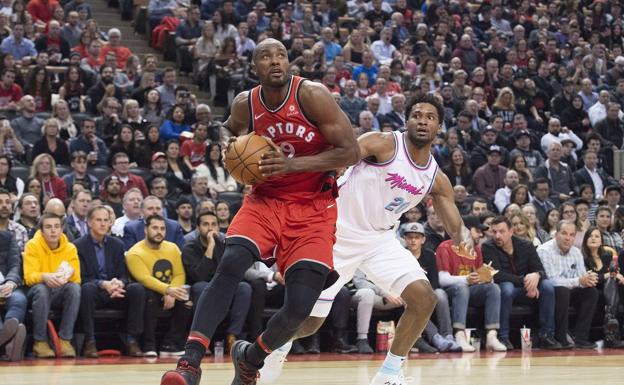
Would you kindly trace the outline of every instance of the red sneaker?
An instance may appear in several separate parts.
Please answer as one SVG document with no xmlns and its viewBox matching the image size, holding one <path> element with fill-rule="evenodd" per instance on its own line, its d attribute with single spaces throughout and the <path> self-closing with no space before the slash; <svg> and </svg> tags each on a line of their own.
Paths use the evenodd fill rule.
<svg viewBox="0 0 624 385">
<path fill-rule="evenodd" d="M 179 360 L 176 369 L 168 371 L 162 376 L 161 381 L 161 385 L 198 385 L 200 381 L 201 375 L 201 369 L 193 367 L 189 365 L 188 361 L 184 360 Z"/>
</svg>

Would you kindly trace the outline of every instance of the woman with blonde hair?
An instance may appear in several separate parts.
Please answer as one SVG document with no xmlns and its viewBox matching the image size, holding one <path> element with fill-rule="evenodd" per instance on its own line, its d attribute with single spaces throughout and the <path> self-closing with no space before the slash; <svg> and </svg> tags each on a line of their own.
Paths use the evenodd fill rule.
<svg viewBox="0 0 624 385">
<path fill-rule="evenodd" d="M 500 91 L 492 107 L 492 111 L 494 115 L 498 115 L 502 117 L 505 122 L 513 123 L 513 120 L 516 112 L 515 101 L 515 97 L 512 89 L 508 87 L 503 87 Z"/>
<path fill-rule="evenodd" d="M 209 84 L 210 94 L 214 98 L 216 91 L 216 76 L 214 72 L 214 68 L 213 61 L 219 52 L 221 47 L 221 42 L 216 38 L 214 24 L 210 19 L 204 23 L 201 36 L 197 41 L 193 49 L 193 56 L 197 64 L 194 73 L 195 79 L 203 85 Z"/>
<path fill-rule="evenodd" d="M 528 219 L 531 227 L 535 233 L 540 242 L 543 243 L 551 239 L 550 234 L 543 229 L 541 227 L 538 221 L 537 212 L 534 205 L 530 203 L 528 203 L 522 206 L 522 212 Z"/>
<path fill-rule="evenodd" d="M 60 137 L 65 140 L 69 140 L 75 138 L 78 134 L 78 129 L 74 121 L 70 111 L 69 105 L 67 101 L 63 99 L 59 99 L 53 104 L 52 113 L 52 117 L 56 118 L 59 123 L 60 129 Z"/>
<path fill-rule="evenodd" d="M 531 226 L 530 222 L 528 218 L 523 211 L 519 211 L 509 214 L 508 218 L 512 224 L 512 228 L 514 235 L 519 237 L 530 241 L 536 247 L 540 246 L 542 243 L 538 237 L 535 228 Z"/>
<path fill-rule="evenodd" d="M 345 59 L 345 63 L 354 67 L 362 64 L 362 58 L 363 52 L 370 49 L 369 45 L 365 41 L 361 31 L 356 28 L 350 33 L 348 40 L 343 49 L 342 53 Z"/>
<path fill-rule="evenodd" d="M 121 116 L 123 123 L 129 125 L 132 129 L 134 138 L 137 140 L 142 140 L 145 138 L 144 134 L 147 128 L 151 124 L 146 119 L 142 117 L 141 112 L 140 106 L 137 100 L 131 99 L 127 99 L 124 103 Z"/>
<path fill-rule="evenodd" d="M 42 153 L 36 157 L 33 161 L 30 172 L 30 177 L 36 179 L 41 183 L 43 192 L 44 195 L 50 198 L 58 198 L 64 201 L 67 197 L 67 190 L 66 185 L 62 178 L 59 177 L 56 166 L 56 163 L 54 159 L 50 154 Z"/>
<path fill-rule="evenodd" d="M 60 129 L 60 124 L 56 118 L 49 118 L 44 123 L 42 127 L 42 137 L 34 143 L 31 156 L 36 157 L 40 154 L 47 154 L 51 155 L 57 165 L 58 164 L 69 165 L 69 149 L 67 143 L 59 137 Z"/>
</svg>

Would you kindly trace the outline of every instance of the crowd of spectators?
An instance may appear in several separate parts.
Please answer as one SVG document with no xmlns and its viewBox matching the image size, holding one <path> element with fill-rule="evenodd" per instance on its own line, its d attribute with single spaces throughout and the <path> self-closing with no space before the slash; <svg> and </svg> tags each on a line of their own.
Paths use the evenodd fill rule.
<svg viewBox="0 0 624 385">
<path fill-rule="evenodd" d="M 195 299 L 212 277 L 224 249 L 224 232 L 251 186 L 239 186 L 224 168 L 221 149 L 227 135 L 211 112 L 215 105 L 228 108 L 235 94 L 258 84 L 250 60 L 255 44 L 268 37 L 282 41 L 289 51 L 290 72 L 327 86 L 359 135 L 372 131 L 405 131 L 407 98 L 432 93 L 444 103 L 444 121 L 432 153 L 453 186 L 456 202 L 477 245 L 477 258 L 469 261 L 455 253 L 433 208 L 426 203 L 405 213 L 399 235 L 427 271 L 439 302 L 433 317 L 415 348 L 422 352 L 474 350 L 465 336 L 468 306 L 483 309 L 486 347 L 500 351 L 513 348 L 509 322 L 512 303 L 535 303 L 536 340 L 543 349 L 593 348 L 591 325 L 604 325 L 606 346 L 621 347 L 617 293 L 624 296 L 624 281 L 616 258 L 624 249 L 624 206 L 620 207 L 624 179 L 619 156 L 624 143 L 624 20 L 621 1 L 557 0 L 422 1 L 418 0 L 333 0 L 305 1 L 206 0 L 189 4 L 172 0 L 150 0 L 146 10 L 154 47 L 163 47 L 164 34 L 175 33 L 177 66 L 162 68 L 153 54 L 136 55 L 124 43 L 120 29 L 101 30 L 86 0 L 15 0 L 0 7 L 0 333 L 0 347 L 9 359 L 21 359 L 27 310 L 32 308 L 33 355 L 43 358 L 56 356 L 48 344 L 47 320 L 50 308 L 59 309 L 60 355 L 76 356 L 72 341 L 75 328 L 85 334 L 84 357 L 98 357 L 94 316 L 97 308 L 126 308 L 126 354 L 133 356 L 181 353 Z M 370 353 L 369 327 L 373 309 L 385 310 L 403 307 L 402 299 L 391 297 L 360 274 L 336 297 L 330 324 L 334 351 Z M 283 300 L 283 276 L 258 262 L 237 289 L 224 330 L 227 344 L 238 338 L 254 339 L 261 331 L 265 307 L 279 307 Z M 211 98 L 202 104 L 189 88 L 178 84 L 178 75 L 191 76 Z M 293 347 L 294 352 L 319 352 L 318 334 Z M 347 334 L 350 307 L 357 310 L 357 339 Z M 162 314 L 171 317 L 170 327 L 157 339 L 156 323 Z M 132 17 L 132 1 L 124 0 L 119 3 L 123 19 Z M 569 327 L 569 306 L 577 306 L 574 328 Z M 496 270 L 493 278 L 479 273 L 486 265 Z"/>
</svg>

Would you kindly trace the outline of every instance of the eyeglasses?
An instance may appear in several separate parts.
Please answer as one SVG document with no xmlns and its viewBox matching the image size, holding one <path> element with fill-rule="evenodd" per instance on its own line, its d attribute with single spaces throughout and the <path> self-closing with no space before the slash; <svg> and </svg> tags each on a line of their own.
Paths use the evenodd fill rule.
<svg viewBox="0 0 624 385">
<path fill-rule="evenodd" d="M 563 214 L 573 214 L 577 212 L 574 210 L 565 210 L 564 209 Z"/>
</svg>

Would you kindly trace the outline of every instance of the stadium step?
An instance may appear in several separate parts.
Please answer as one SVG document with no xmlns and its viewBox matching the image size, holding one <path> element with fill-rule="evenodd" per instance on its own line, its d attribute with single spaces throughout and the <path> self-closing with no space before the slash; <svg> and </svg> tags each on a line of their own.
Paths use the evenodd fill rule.
<svg viewBox="0 0 624 385">
<path fill-rule="evenodd" d="M 163 53 L 150 47 L 145 35 L 136 34 L 131 21 L 122 20 L 118 8 L 109 7 L 105 0 L 91 2 L 92 11 L 101 31 L 106 32 L 111 28 L 117 28 L 121 31 L 122 37 L 122 44 L 126 46 L 136 55 L 143 61 L 144 57 L 149 54 L 155 55 L 159 61 L 158 67 L 162 70 L 167 67 L 172 67 L 177 68 L 177 63 L 163 60 Z M 197 97 L 199 103 L 209 103 L 209 94 L 199 90 L 199 85 L 191 78 L 187 76 L 181 76 L 178 72 L 178 85 L 183 85 L 189 88 Z M 225 112 L 224 108 L 211 105 L 213 115 L 216 119 L 220 119 Z"/>
</svg>

